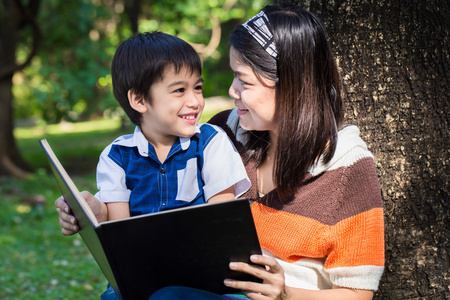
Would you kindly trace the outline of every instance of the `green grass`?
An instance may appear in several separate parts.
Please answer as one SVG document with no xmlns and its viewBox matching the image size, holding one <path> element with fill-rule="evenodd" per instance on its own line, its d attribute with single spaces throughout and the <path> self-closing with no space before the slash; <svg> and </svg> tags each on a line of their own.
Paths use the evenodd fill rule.
<svg viewBox="0 0 450 300">
<path fill-rule="evenodd" d="M 0 299 L 98 299 L 106 287 L 106 280 L 79 235 L 63 237 L 58 222 L 58 216 L 54 207 L 54 200 L 60 196 L 56 182 L 49 170 L 46 158 L 38 142 L 43 137 L 49 141 L 62 162 L 67 168 L 79 189 L 95 192 L 95 168 L 99 155 L 103 148 L 119 135 L 132 132 L 132 128 L 125 131 L 119 129 L 120 122 L 110 121 L 98 121 L 43 127 L 17 129 L 15 133 L 23 156 L 32 164 L 37 172 L 24 181 L 10 178 L 0 178 Z M 45 198 L 45 204 L 39 205 L 30 203 L 30 198 L 38 196 Z"/>
<path fill-rule="evenodd" d="M 55 180 L 49 169 L 47 160 L 39 144 L 39 139 L 46 138 L 80 190 L 96 191 L 95 178 L 95 168 L 101 151 L 118 136 L 133 132 L 133 127 L 121 131 L 119 121 L 109 120 L 95 121 L 16 129 L 15 134 L 21 154 L 37 171 L 26 180 L 19 180 L 7 177 L 0 177 L 0 299 L 98 299 L 106 287 L 107 281 L 79 235 L 68 237 L 63 236 L 58 221 L 58 216 L 54 207 L 54 200 L 61 196 Z M 44 204 L 35 205 L 29 201 L 35 196 L 45 199 Z M 200 122 L 206 122 L 216 111 L 205 111 Z"/>
</svg>

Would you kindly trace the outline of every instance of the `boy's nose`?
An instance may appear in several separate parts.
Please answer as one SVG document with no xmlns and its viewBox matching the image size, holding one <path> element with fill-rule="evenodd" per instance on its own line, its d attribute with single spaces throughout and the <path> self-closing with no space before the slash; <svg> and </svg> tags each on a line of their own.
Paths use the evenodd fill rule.
<svg viewBox="0 0 450 300">
<path fill-rule="evenodd" d="M 187 105 L 190 107 L 194 108 L 198 108 L 200 104 L 201 100 L 204 97 L 201 95 L 197 95 L 199 94 L 192 93 L 189 97 L 188 102 L 187 100 Z"/>
</svg>

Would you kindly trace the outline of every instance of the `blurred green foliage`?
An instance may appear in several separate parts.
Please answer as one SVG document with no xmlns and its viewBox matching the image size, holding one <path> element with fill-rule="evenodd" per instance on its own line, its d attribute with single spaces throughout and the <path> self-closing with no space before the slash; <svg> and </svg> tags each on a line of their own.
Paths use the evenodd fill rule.
<svg viewBox="0 0 450 300">
<path fill-rule="evenodd" d="M 22 72 L 16 73 L 13 78 L 14 110 L 15 118 L 28 118 L 32 116 L 42 119 L 47 123 L 56 123 L 62 120 L 74 121 L 85 120 L 93 116 L 123 116 L 111 92 L 110 64 L 115 50 L 119 43 L 132 34 L 126 7 L 126 1 L 90 0 L 70 1 L 42 0 L 37 19 L 42 35 L 37 55 L 33 59 L 31 64 Z M 270 1 L 263 0 L 244 0 L 240 1 L 230 0 L 157 0 L 153 1 L 142 1 L 139 15 L 138 30 L 142 32 L 157 30 L 176 35 L 195 45 L 207 45 L 211 39 L 212 27 L 220 23 L 221 33 L 220 44 L 205 58 L 203 76 L 205 80 L 204 91 L 205 97 L 214 96 L 226 96 L 232 77 L 228 64 L 228 49 L 227 40 L 233 28 L 255 13 Z M 29 51 L 31 36 L 29 29 L 25 29 L 20 32 L 20 42 L 17 52 L 17 61 L 23 61 Z"/>
</svg>

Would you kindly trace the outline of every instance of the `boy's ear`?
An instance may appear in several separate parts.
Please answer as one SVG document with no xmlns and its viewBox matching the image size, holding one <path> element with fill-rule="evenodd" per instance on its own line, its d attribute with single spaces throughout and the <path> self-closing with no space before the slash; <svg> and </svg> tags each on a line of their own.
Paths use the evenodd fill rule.
<svg viewBox="0 0 450 300">
<path fill-rule="evenodd" d="M 130 106 L 135 110 L 141 113 L 143 113 L 147 111 L 146 101 L 145 100 L 143 96 L 141 95 L 136 94 L 133 90 L 130 89 L 127 94 Z"/>
</svg>

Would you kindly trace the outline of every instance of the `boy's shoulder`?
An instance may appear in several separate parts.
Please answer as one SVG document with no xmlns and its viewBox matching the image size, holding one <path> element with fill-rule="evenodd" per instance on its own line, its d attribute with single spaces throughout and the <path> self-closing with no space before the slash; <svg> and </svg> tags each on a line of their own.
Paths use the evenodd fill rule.
<svg viewBox="0 0 450 300">
<path fill-rule="evenodd" d="M 134 138 L 135 134 L 133 132 L 132 134 L 128 134 L 117 137 L 111 144 L 112 145 L 118 145 L 129 146 L 133 146 L 135 143 Z"/>
<path fill-rule="evenodd" d="M 211 124 L 207 123 L 202 123 L 204 124 L 198 124 L 197 126 L 198 130 L 194 136 L 198 136 L 199 139 L 204 139 L 208 140 L 213 138 L 215 137 L 226 136 L 226 134 L 222 128 L 216 125 Z"/>
<path fill-rule="evenodd" d="M 198 129 L 196 133 L 201 135 L 201 134 L 205 135 L 209 135 L 213 134 L 218 131 L 220 131 L 220 129 L 218 126 L 206 123 L 200 123 L 202 124 L 197 124 L 197 127 Z"/>
<path fill-rule="evenodd" d="M 137 142 L 135 138 L 135 133 L 130 133 L 132 134 L 126 134 L 118 137 L 107 146 L 106 146 L 102 152 L 103 155 L 107 155 L 111 153 L 111 151 L 120 151 L 117 149 L 124 149 L 129 148 L 138 147 Z"/>
</svg>

